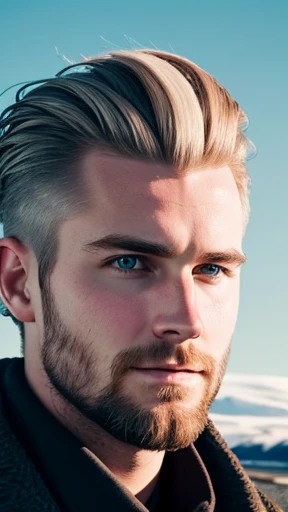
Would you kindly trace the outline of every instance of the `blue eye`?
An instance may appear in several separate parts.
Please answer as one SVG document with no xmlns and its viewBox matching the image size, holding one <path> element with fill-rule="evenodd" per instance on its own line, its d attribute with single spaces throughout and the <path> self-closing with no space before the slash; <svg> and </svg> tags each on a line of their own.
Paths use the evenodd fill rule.
<svg viewBox="0 0 288 512">
<path fill-rule="evenodd" d="M 124 270 L 129 270 L 134 269 L 135 265 L 136 266 L 138 259 L 137 257 L 127 256 L 123 256 L 118 258 L 113 262 L 116 263 L 117 263 L 118 267 Z"/>
<path fill-rule="evenodd" d="M 127 254 L 127 255 L 120 256 L 111 260 L 107 262 L 105 266 L 112 268 L 116 271 L 120 273 L 127 274 L 135 274 L 135 278 L 140 273 L 149 272 L 149 268 L 144 260 L 145 258 L 141 256 L 136 256 Z"/>
<path fill-rule="evenodd" d="M 222 269 L 220 266 L 211 264 L 205 264 L 207 265 L 202 265 L 201 268 L 202 273 L 209 276 L 213 276 L 215 277 L 220 273 Z"/>
</svg>

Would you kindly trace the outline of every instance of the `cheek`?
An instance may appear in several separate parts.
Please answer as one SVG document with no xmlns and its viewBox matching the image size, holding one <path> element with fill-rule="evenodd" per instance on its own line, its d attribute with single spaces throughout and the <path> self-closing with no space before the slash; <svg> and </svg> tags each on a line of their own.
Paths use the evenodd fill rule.
<svg viewBox="0 0 288 512">
<path fill-rule="evenodd" d="M 206 295 L 205 299 L 202 297 L 200 309 L 200 314 L 204 331 L 205 343 L 209 345 L 209 349 L 211 353 L 218 354 L 223 353 L 230 343 L 235 327 L 238 314 L 239 300 L 239 280 L 235 281 L 225 288 L 225 293 L 216 293 L 211 295 L 208 300 Z"/>
<path fill-rule="evenodd" d="M 143 334 L 147 320 L 145 316 L 145 308 L 140 296 L 134 296 L 133 299 L 111 290 L 107 290 L 104 286 L 94 287 L 89 280 L 82 281 L 74 277 L 74 281 L 67 278 L 68 287 L 59 289 L 57 295 L 57 302 L 61 316 L 70 330 L 89 340 L 93 340 L 100 347 L 102 352 L 104 347 L 109 347 L 109 353 L 115 349 L 115 353 L 128 346 L 139 343 L 140 335 Z"/>
<path fill-rule="evenodd" d="M 120 337 L 132 335 L 135 337 L 143 331 L 146 323 L 145 312 L 141 300 L 134 297 L 133 300 L 110 293 L 102 290 L 100 294 L 94 293 L 86 302 L 87 310 L 86 308 L 87 321 L 91 322 L 91 320 L 97 325 L 97 329 L 102 327 L 108 333 L 117 333 Z"/>
</svg>

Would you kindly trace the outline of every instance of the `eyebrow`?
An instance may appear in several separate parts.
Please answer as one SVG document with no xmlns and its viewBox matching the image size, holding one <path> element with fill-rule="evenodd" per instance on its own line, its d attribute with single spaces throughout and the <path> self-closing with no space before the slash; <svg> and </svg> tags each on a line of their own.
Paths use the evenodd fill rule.
<svg viewBox="0 0 288 512">
<path fill-rule="evenodd" d="M 199 259 L 207 263 L 216 264 L 233 264 L 239 266 L 245 263 L 247 259 L 246 255 L 235 249 L 231 249 L 226 251 L 207 252 L 200 254 Z"/>
<path fill-rule="evenodd" d="M 84 245 L 84 250 L 91 252 L 96 252 L 100 249 L 121 249 L 134 252 L 139 252 L 156 256 L 166 258 L 174 258 L 177 254 L 176 250 L 169 248 L 163 244 L 147 241 L 140 238 L 128 236 L 129 235 L 114 234 L 110 234 L 96 241 L 94 241 Z"/>
<path fill-rule="evenodd" d="M 87 243 L 83 246 L 83 250 L 91 253 L 95 253 L 102 249 L 107 250 L 116 249 L 120 249 L 138 253 L 142 253 L 164 258 L 171 259 L 179 255 L 175 248 L 159 243 L 147 241 L 136 237 L 132 237 L 128 235 L 114 234 L 110 234 L 98 240 Z M 246 256 L 242 253 L 235 249 L 230 249 L 226 251 L 204 252 L 203 251 L 197 259 L 213 264 L 223 263 L 228 264 L 235 264 L 239 266 L 246 262 Z"/>
</svg>

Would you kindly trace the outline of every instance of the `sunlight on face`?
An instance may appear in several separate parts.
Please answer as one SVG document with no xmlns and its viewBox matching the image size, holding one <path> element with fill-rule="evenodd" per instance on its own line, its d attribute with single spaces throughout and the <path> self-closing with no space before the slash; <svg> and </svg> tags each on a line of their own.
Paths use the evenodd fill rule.
<svg viewBox="0 0 288 512">
<path fill-rule="evenodd" d="M 169 166 L 98 155 L 92 152 L 84 162 L 84 178 L 89 196 L 89 207 L 86 212 L 67 220 L 60 229 L 58 260 L 43 295 L 43 310 L 45 329 L 42 351 L 44 368 L 55 388 L 84 414 L 120 440 L 148 449 L 177 449 L 194 441 L 205 426 L 208 409 L 218 390 L 225 370 L 238 310 L 240 265 L 244 258 L 241 248 L 243 224 L 243 218 L 238 190 L 229 168 L 194 171 L 181 178 Z"/>
</svg>

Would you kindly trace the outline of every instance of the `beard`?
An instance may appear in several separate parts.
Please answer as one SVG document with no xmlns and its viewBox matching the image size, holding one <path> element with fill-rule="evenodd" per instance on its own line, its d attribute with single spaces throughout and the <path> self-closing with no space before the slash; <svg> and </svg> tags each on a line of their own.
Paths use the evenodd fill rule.
<svg viewBox="0 0 288 512">
<path fill-rule="evenodd" d="M 192 343 L 177 345 L 166 340 L 159 340 L 143 347 L 131 347 L 120 352 L 113 360 L 110 369 L 111 375 L 109 384 L 99 392 L 93 391 L 101 379 L 101 369 L 95 353 L 95 339 L 89 343 L 86 338 L 73 335 L 61 319 L 49 288 L 44 286 L 42 295 L 44 326 L 44 337 L 41 352 L 43 368 L 56 392 L 88 419 L 118 440 L 140 449 L 162 451 L 174 451 L 185 448 L 193 443 L 205 428 L 208 417 L 208 411 L 220 388 L 226 369 L 230 352 L 230 345 L 218 363 L 211 356 L 201 353 Z M 196 388 L 177 385 L 165 385 L 155 390 L 155 386 L 142 390 L 156 398 L 156 404 L 152 407 L 141 406 L 131 395 L 131 389 L 126 389 L 126 378 L 133 367 L 144 367 L 147 362 L 155 364 L 162 363 L 172 358 L 179 365 L 191 366 L 196 371 L 201 369 L 201 383 L 196 383 Z"/>
</svg>

